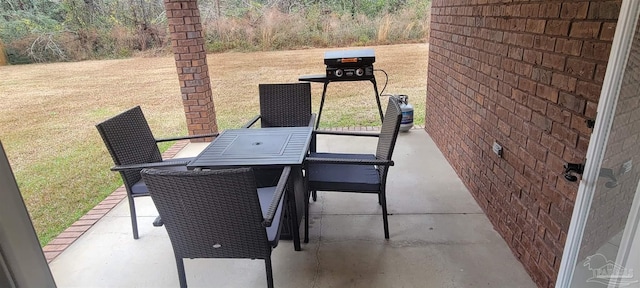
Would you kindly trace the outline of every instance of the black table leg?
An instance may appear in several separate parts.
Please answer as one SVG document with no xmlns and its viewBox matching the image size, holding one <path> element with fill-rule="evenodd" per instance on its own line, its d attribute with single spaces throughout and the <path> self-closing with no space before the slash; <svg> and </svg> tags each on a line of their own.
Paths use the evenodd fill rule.
<svg viewBox="0 0 640 288">
<path fill-rule="evenodd" d="M 377 83 L 375 79 L 375 78 L 370 79 L 370 80 L 372 83 L 374 88 L 377 105 L 379 112 L 380 118 L 382 123 L 384 117 L 382 109 L 380 100 L 380 96 L 377 87 Z"/>
<path fill-rule="evenodd" d="M 315 129 L 319 128 L 320 121 L 325 100 L 328 84 L 334 81 L 328 79 L 324 79 L 323 84 L 323 90 L 321 98 Z M 380 95 L 377 87 L 377 83 L 375 77 L 372 77 L 370 80 L 373 86 L 375 94 L 375 97 L 381 121 L 382 123 L 384 116 L 383 111 L 381 106 Z M 312 81 L 315 82 L 320 82 L 318 81 Z M 365 78 L 361 80 L 366 80 Z M 341 80 L 336 80 L 339 82 Z M 353 81 L 355 80 L 350 80 Z"/>
<path fill-rule="evenodd" d="M 317 119 L 315 129 L 318 129 L 322 113 L 324 103 L 327 89 L 327 87 L 330 81 L 325 81 L 323 86 L 323 90 L 322 94 L 321 101 L 320 105 Z"/>
<path fill-rule="evenodd" d="M 300 211 L 300 209 L 304 210 L 304 204 L 302 201 L 305 195 L 304 188 L 304 181 L 302 174 L 301 167 L 292 168 L 291 172 L 292 174 L 289 179 L 288 204 L 290 218 L 291 232 L 295 251 L 301 251 L 299 227 L 302 219 L 302 215 L 304 215 L 304 211 Z"/>
</svg>

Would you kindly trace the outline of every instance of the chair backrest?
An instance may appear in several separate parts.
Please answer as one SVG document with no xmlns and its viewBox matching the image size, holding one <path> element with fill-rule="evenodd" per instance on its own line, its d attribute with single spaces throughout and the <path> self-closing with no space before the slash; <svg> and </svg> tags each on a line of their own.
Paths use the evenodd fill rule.
<svg viewBox="0 0 640 288">
<path fill-rule="evenodd" d="M 391 160 L 395 145 L 397 139 L 402 118 L 402 113 L 398 99 L 394 97 L 389 97 L 389 100 L 383 121 L 378 141 L 376 152 L 376 159 Z M 379 166 L 378 168 L 384 180 L 385 179 L 387 170 L 388 170 L 389 166 Z"/>
<path fill-rule="evenodd" d="M 260 111 L 262 127 L 291 127 L 308 126 L 311 115 L 311 92 L 310 83 L 305 82 L 299 83 L 269 84 L 259 84 Z"/>
<path fill-rule="evenodd" d="M 263 218 L 253 172 L 250 168 L 241 168 L 204 171 L 176 171 L 152 169 L 143 169 L 141 174 L 150 192 L 151 196 L 168 233 L 176 256 L 184 258 L 243 258 L 264 259 L 269 256 L 271 248 L 268 242 L 265 228 L 261 225 Z"/>
<path fill-rule="evenodd" d="M 121 165 L 158 162 L 162 161 L 162 157 L 156 143 L 155 139 L 140 107 L 136 106 L 97 125 L 96 126 L 115 164 Z M 139 170 L 129 170 L 121 173 L 127 186 L 130 187 L 140 180 L 140 175 Z"/>
</svg>

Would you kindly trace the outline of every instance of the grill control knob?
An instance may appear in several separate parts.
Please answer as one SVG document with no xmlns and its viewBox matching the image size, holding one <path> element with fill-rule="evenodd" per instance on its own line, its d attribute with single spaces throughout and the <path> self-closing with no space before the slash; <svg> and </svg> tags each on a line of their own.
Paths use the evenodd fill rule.
<svg viewBox="0 0 640 288">
<path fill-rule="evenodd" d="M 364 70 L 362 68 L 358 68 L 356 71 L 356 75 L 360 77 L 364 75 Z"/>
<path fill-rule="evenodd" d="M 336 69 L 334 73 L 336 77 L 342 77 L 344 73 L 342 69 Z"/>
</svg>

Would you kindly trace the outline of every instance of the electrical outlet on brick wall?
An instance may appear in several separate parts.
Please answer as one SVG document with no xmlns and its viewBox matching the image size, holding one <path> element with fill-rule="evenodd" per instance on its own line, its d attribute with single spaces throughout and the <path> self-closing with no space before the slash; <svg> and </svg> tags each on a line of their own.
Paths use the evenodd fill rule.
<svg viewBox="0 0 640 288">
<path fill-rule="evenodd" d="M 632 170 L 633 166 L 632 160 L 630 160 L 622 164 L 620 171 L 620 175 L 623 175 L 630 172 Z"/>
<path fill-rule="evenodd" d="M 499 156 L 500 157 L 502 157 L 503 151 L 503 147 L 499 144 L 496 142 L 494 142 L 492 148 L 493 152 Z"/>
</svg>

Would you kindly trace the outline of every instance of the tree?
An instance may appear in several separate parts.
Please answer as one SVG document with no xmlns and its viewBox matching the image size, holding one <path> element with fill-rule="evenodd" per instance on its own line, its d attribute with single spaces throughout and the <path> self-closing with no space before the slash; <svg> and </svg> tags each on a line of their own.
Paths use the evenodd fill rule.
<svg viewBox="0 0 640 288">
<path fill-rule="evenodd" d="M 0 42 L 0 66 L 3 66 L 8 64 L 7 56 L 4 49 L 4 46 L 1 39 Z"/>
</svg>

